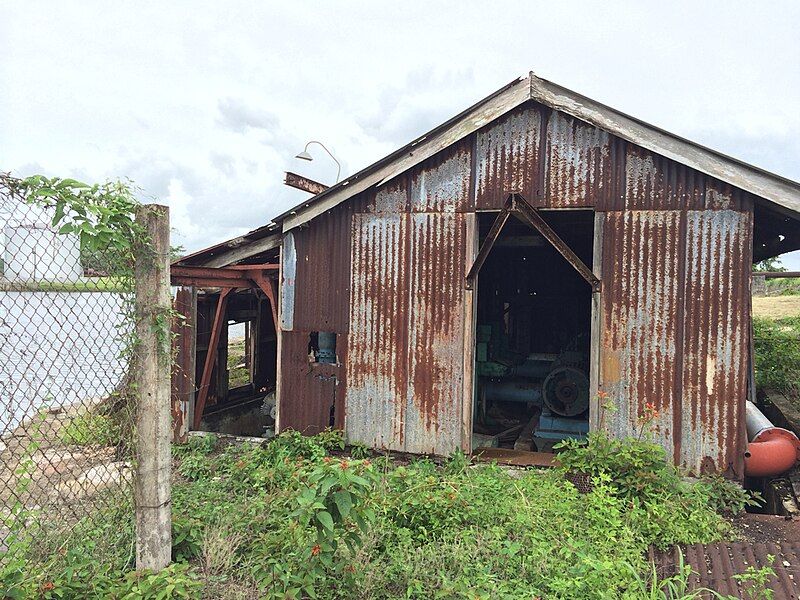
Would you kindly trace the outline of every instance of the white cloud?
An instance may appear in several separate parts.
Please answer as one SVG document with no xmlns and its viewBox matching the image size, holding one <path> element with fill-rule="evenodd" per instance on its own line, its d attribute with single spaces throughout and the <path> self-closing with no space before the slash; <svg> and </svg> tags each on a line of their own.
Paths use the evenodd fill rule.
<svg viewBox="0 0 800 600">
<path fill-rule="evenodd" d="M 169 182 L 167 190 L 167 195 L 164 199 L 165 203 L 170 207 L 170 225 L 174 232 L 173 237 L 173 245 L 184 245 L 188 239 L 194 239 L 200 232 L 200 226 L 192 220 L 190 215 L 189 208 L 193 198 L 186 192 L 180 179 L 171 178 Z"/>
<path fill-rule="evenodd" d="M 800 49 L 794 28 L 800 17 L 798 3 L 691 2 L 655 3 L 625 2 L 406 2 L 392 4 L 353 0 L 338 2 L 169 2 L 108 3 L 101 0 L 65 3 L 35 0 L 6 7 L 0 26 L 0 167 L 23 174 L 38 171 L 98 180 L 129 175 L 151 196 L 174 205 L 173 221 L 187 250 L 194 250 L 259 226 L 307 196 L 281 185 L 287 168 L 328 183 L 334 180 L 337 166 L 320 150 L 312 147 L 312 164 L 292 159 L 309 139 L 324 141 L 342 163 L 344 175 L 358 170 L 529 70 L 651 122 L 793 178 L 800 178 L 800 75 Z"/>
</svg>

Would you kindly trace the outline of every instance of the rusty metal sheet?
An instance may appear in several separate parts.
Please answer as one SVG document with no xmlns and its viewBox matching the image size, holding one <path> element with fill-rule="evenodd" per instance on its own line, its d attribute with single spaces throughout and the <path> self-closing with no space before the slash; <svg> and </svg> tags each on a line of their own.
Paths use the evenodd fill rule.
<svg viewBox="0 0 800 600">
<path fill-rule="evenodd" d="M 411 214 L 411 248 L 410 252 L 411 288 L 411 304 L 409 312 L 409 381 L 405 425 L 405 451 L 447 456 L 461 447 L 461 429 L 463 381 L 464 325 L 465 230 L 464 217 L 460 214 L 428 214 Z"/>
<path fill-rule="evenodd" d="M 603 327 L 600 362 L 601 388 L 620 406 L 617 414 L 607 416 L 607 424 L 617 436 L 639 434 L 640 420 L 648 402 L 659 411 L 654 434 L 674 459 L 695 474 L 721 472 L 741 478 L 743 474 L 743 409 L 746 392 L 750 237 L 750 214 L 727 210 L 681 211 L 639 211 L 607 212 L 603 236 Z"/>
<path fill-rule="evenodd" d="M 407 212 L 409 200 L 408 195 L 408 186 L 406 177 L 401 177 L 379 187 L 370 194 L 370 201 L 367 209 L 369 212 L 382 213 L 398 213 Z"/>
<path fill-rule="evenodd" d="M 282 333 L 281 396 L 278 409 L 279 415 L 280 430 L 293 429 L 308 435 L 313 435 L 331 426 L 331 416 L 335 417 L 334 425 L 339 424 L 343 402 L 345 386 L 345 373 L 343 363 L 346 356 L 346 335 L 337 335 L 336 348 L 337 360 L 336 364 L 315 363 L 309 359 L 309 344 L 310 332 L 300 331 Z"/>
<path fill-rule="evenodd" d="M 345 428 L 347 440 L 382 449 L 405 450 L 405 418 L 408 372 L 408 215 L 358 214 L 353 218 L 352 279 L 348 351 L 346 372 L 348 384 L 346 393 Z"/>
<path fill-rule="evenodd" d="M 604 314 L 600 361 L 601 388 L 618 407 L 618 412 L 605 416 L 605 423 L 617 436 L 639 435 L 639 420 L 643 415 L 647 403 L 652 403 L 659 412 L 659 417 L 654 423 L 654 437 L 672 454 L 676 439 L 675 418 L 680 419 L 681 394 L 679 385 L 680 309 L 683 295 L 680 267 L 682 263 L 681 216 L 680 211 L 630 211 L 607 213 L 603 234 L 602 305 Z"/>
<path fill-rule="evenodd" d="M 290 243 L 285 246 L 282 258 L 284 262 L 283 285 L 287 284 L 286 264 L 294 265 L 294 275 L 289 277 L 292 289 L 281 289 L 284 324 L 280 370 L 280 397 L 278 401 L 281 414 L 281 428 L 291 428 L 309 433 L 317 432 L 328 425 L 331 401 L 336 402 L 335 425 L 341 428 L 344 423 L 345 365 L 349 316 L 351 227 L 354 211 L 375 210 L 375 195 L 362 194 L 315 219 L 309 228 L 296 229 L 286 235 L 286 239 L 292 236 Z M 308 363 L 308 336 L 315 331 L 337 333 L 337 356 L 338 370 L 331 371 L 333 367 Z M 397 184 L 389 183 L 384 189 L 401 189 L 404 198 L 407 190 L 403 179 Z M 292 301 L 291 320 L 288 319 L 288 297 Z M 291 325 L 293 333 L 289 336 L 285 325 Z"/>
<path fill-rule="evenodd" d="M 648 210 L 682 209 L 687 210 L 704 208 L 704 200 L 706 181 L 708 177 L 674 161 L 631 144 L 627 144 L 624 175 L 625 181 L 624 208 Z M 617 204 L 616 208 L 623 208 Z"/>
<path fill-rule="evenodd" d="M 294 326 L 295 294 L 295 288 L 297 265 L 297 256 L 295 246 L 295 234 L 291 232 L 284 235 L 281 254 L 281 275 L 280 290 L 281 294 L 280 307 L 280 326 L 283 331 L 291 331 Z"/>
<path fill-rule="evenodd" d="M 412 212 L 461 212 L 470 209 L 471 198 L 470 191 L 472 151 L 471 139 L 457 144 L 426 161 L 412 171 L 411 176 L 410 196 Z"/>
<path fill-rule="evenodd" d="M 180 316 L 172 319 L 172 345 L 174 358 L 171 376 L 171 405 L 173 436 L 173 443 L 185 442 L 189 427 L 190 419 L 190 410 L 194 402 L 195 388 L 195 349 L 196 345 L 195 341 L 197 312 L 196 307 L 196 292 L 191 288 L 182 287 L 178 289 L 173 304 L 175 310 Z"/>
<path fill-rule="evenodd" d="M 417 213 L 412 215 L 355 215 L 353 229 L 352 282 L 345 418 L 345 429 L 348 439 L 378 448 L 415 453 L 449 454 L 461 445 L 461 403 L 463 368 L 463 281 L 465 273 L 464 216 L 457 213 Z"/>
<path fill-rule="evenodd" d="M 476 168 L 476 208 L 480 210 L 491 209 L 501 209 L 510 192 L 519 193 L 536 206 L 542 195 L 542 187 L 540 173 L 541 146 L 543 131 L 543 122 L 542 111 L 538 105 L 527 104 L 502 117 L 477 132 L 475 140 Z"/>
<path fill-rule="evenodd" d="M 552 111 L 549 116 L 546 130 L 545 205 L 552 208 L 566 207 L 588 207 L 596 205 L 603 194 L 609 193 L 613 185 L 612 144 L 611 136 L 601 129 L 557 111 Z"/>
<path fill-rule="evenodd" d="M 688 581 L 688 591 L 704 589 L 735 598 L 755 598 L 758 592 L 746 580 L 737 580 L 734 576 L 745 574 L 749 568 L 760 569 L 768 566 L 775 573 L 765 581 L 767 589 L 772 591 L 774 600 L 796 600 L 800 595 L 800 542 L 787 541 L 771 543 L 733 543 L 695 544 L 657 554 L 653 559 L 660 578 L 667 578 L 676 574 L 682 556 L 684 565 L 691 567 L 692 572 Z"/>
<path fill-rule="evenodd" d="M 349 295 L 350 246 L 352 207 L 343 205 L 317 219 L 311 227 L 294 231 L 294 241 L 297 262 L 293 319 L 293 329 L 300 331 L 320 331 L 343 333 L 347 332 Z"/>
<path fill-rule="evenodd" d="M 310 179 L 304 176 L 292 172 L 286 171 L 284 183 L 286 185 L 315 195 L 327 190 L 330 186 Z"/>
<path fill-rule="evenodd" d="M 744 411 L 747 388 L 747 365 L 749 330 L 750 265 L 751 249 L 750 244 L 751 214 L 727 210 L 707 210 L 703 211 L 688 211 L 686 233 L 685 328 L 683 390 L 683 408 L 680 462 L 696 473 L 728 472 L 730 476 L 743 477 Z"/>
</svg>

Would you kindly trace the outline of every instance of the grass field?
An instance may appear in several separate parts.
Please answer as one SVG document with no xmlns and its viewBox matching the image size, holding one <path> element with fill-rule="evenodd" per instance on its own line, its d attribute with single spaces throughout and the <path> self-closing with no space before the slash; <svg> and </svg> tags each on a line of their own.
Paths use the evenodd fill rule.
<svg viewBox="0 0 800 600">
<path fill-rule="evenodd" d="M 119 293 L 132 291 L 132 282 L 116 277 L 95 277 L 91 278 L 85 278 L 78 281 L 15 281 L 0 279 L 0 291 L 13 292 L 113 292 Z"/>
<path fill-rule="evenodd" d="M 753 297 L 753 315 L 757 317 L 771 318 L 773 319 L 797 316 L 800 316 L 800 295 L 787 296 Z"/>
</svg>

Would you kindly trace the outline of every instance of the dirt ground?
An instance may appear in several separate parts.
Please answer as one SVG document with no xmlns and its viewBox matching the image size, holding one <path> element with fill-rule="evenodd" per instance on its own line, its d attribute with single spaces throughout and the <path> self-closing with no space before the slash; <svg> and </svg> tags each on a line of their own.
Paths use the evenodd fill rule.
<svg viewBox="0 0 800 600">
<path fill-rule="evenodd" d="M 95 445 L 78 446 L 63 443 L 61 433 L 78 410 L 71 408 L 46 413 L 42 418 L 23 424 L 11 434 L 3 438 L 0 453 L 0 504 L 8 509 L 16 500 L 28 508 L 47 507 L 74 512 L 73 507 L 99 492 L 129 484 L 131 478 L 130 463 L 119 459 L 115 448 Z"/>
<path fill-rule="evenodd" d="M 754 543 L 800 542 L 800 521 L 782 516 L 746 513 L 733 519 L 735 529 L 742 542 Z"/>
<path fill-rule="evenodd" d="M 800 294 L 793 296 L 753 297 L 753 315 L 758 317 L 777 318 L 800 316 Z"/>
</svg>

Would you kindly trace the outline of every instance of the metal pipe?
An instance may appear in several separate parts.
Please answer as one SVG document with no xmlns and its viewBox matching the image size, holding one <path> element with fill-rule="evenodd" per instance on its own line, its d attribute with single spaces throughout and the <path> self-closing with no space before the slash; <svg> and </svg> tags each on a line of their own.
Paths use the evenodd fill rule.
<svg viewBox="0 0 800 600">
<path fill-rule="evenodd" d="M 800 441 L 794 433 L 779 427 L 775 427 L 769 419 L 751 402 L 746 401 L 746 429 L 749 442 L 745 454 L 745 475 L 752 477 L 768 477 L 778 475 L 792 468 L 800 462 Z"/>
<path fill-rule="evenodd" d="M 749 442 L 755 440 L 762 431 L 775 427 L 771 421 L 759 410 L 753 402 L 747 400 L 746 405 L 746 429 Z"/>
<path fill-rule="evenodd" d="M 499 381 L 487 380 L 482 382 L 482 388 L 485 400 L 490 401 L 515 402 L 541 404 L 542 394 L 540 381 L 520 378 L 505 378 Z"/>
</svg>

